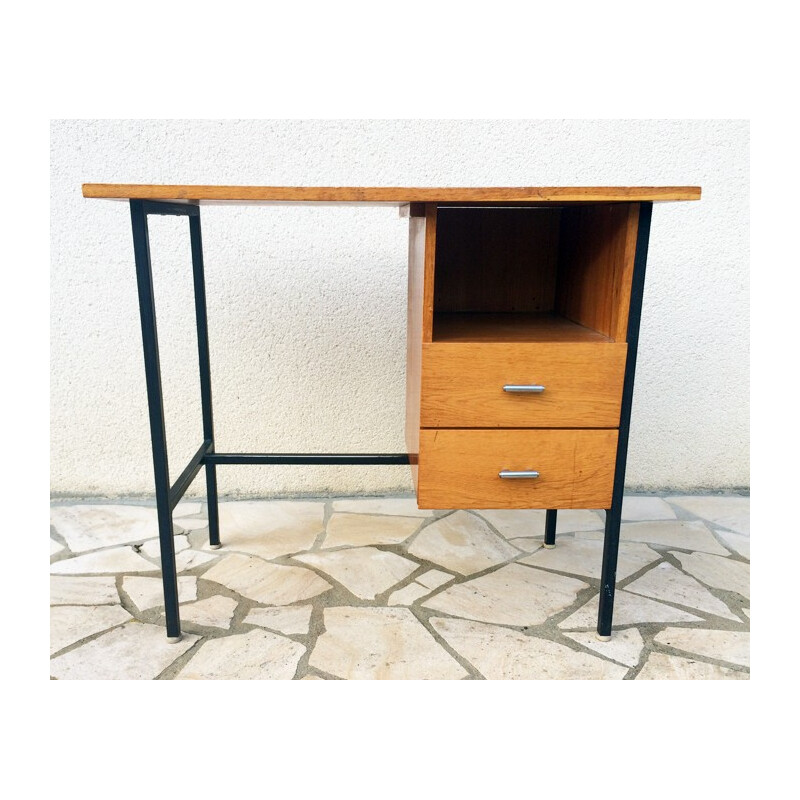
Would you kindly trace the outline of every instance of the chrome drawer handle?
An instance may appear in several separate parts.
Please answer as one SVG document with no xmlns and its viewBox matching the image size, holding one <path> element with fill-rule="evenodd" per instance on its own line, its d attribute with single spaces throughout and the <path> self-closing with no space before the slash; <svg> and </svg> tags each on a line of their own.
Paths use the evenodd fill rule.
<svg viewBox="0 0 800 800">
<path fill-rule="evenodd" d="M 527 385 L 507 384 L 503 386 L 503 391 L 517 393 L 541 393 L 545 391 L 545 386 L 541 385 Z"/>
<path fill-rule="evenodd" d="M 528 470 L 517 471 L 509 470 L 503 470 L 499 472 L 499 477 L 503 479 L 533 479 L 538 478 L 540 474 L 538 471 Z"/>
</svg>

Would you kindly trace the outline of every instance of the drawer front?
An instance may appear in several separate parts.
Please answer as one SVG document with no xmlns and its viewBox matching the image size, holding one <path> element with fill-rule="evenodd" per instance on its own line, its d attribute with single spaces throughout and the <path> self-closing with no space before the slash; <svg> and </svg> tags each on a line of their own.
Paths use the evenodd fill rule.
<svg viewBox="0 0 800 800">
<path fill-rule="evenodd" d="M 431 343 L 423 345 L 420 408 L 421 428 L 540 428 L 545 427 L 618 428 L 627 348 L 626 343 Z M 505 385 L 544 386 L 541 392 L 504 391 Z"/>
<path fill-rule="evenodd" d="M 418 505 L 423 509 L 487 508 L 608 508 L 611 502 L 618 431 L 613 429 L 577 430 L 494 430 L 422 429 L 420 433 L 418 485 Z M 500 471 L 538 471 L 537 478 L 500 478 Z"/>
</svg>

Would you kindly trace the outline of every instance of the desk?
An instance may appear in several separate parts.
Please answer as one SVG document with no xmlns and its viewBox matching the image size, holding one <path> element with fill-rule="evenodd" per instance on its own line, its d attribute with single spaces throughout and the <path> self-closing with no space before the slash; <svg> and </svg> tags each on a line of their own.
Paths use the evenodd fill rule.
<svg viewBox="0 0 800 800">
<path fill-rule="evenodd" d="M 205 469 L 211 547 L 220 547 L 216 466 L 243 464 L 410 464 L 420 508 L 546 508 L 545 547 L 554 547 L 558 508 L 606 508 L 606 518 L 597 634 L 600 639 L 610 639 L 632 398 L 650 225 L 653 202 L 699 200 L 699 187 L 382 188 L 378 187 L 288 187 L 84 184 L 83 197 L 128 201 L 130 208 L 144 353 L 168 639 L 181 638 L 172 521 L 173 510 L 201 469 Z M 215 447 L 200 210 L 202 204 L 360 204 L 394 206 L 409 219 L 409 246 L 406 423 L 406 454 L 316 454 L 218 453 Z M 188 216 L 192 258 L 204 441 L 179 476 L 171 481 L 168 461 L 147 218 L 151 214 Z"/>
</svg>

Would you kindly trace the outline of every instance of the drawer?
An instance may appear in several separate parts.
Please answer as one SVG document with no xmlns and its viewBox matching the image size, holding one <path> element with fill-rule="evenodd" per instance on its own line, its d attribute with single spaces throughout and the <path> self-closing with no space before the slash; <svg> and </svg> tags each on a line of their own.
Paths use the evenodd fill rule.
<svg viewBox="0 0 800 800">
<path fill-rule="evenodd" d="M 476 508 L 608 508 L 611 502 L 618 431 L 613 429 L 577 430 L 546 429 L 542 430 L 519 429 L 499 430 L 421 429 L 418 474 L 418 505 L 423 509 Z M 539 472 L 536 478 L 500 478 L 501 470 Z"/>
<path fill-rule="evenodd" d="M 420 404 L 421 428 L 540 428 L 545 427 L 618 428 L 627 348 L 625 343 L 434 343 L 423 344 Z M 540 393 L 503 391 L 505 385 L 536 385 L 545 387 Z"/>
</svg>

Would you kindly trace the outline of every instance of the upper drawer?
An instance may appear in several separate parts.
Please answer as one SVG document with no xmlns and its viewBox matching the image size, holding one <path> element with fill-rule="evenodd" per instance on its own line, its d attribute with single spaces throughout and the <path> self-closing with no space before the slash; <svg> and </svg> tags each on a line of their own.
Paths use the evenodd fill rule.
<svg viewBox="0 0 800 800">
<path fill-rule="evenodd" d="M 619 426 L 623 380 L 627 347 L 625 343 L 435 343 L 423 344 L 420 410 L 422 428 L 485 428 L 496 427 L 519 428 L 565 427 L 588 428 L 615 428 Z M 504 386 L 532 385 L 545 387 L 542 392 L 523 392 L 505 391 Z"/>
</svg>

